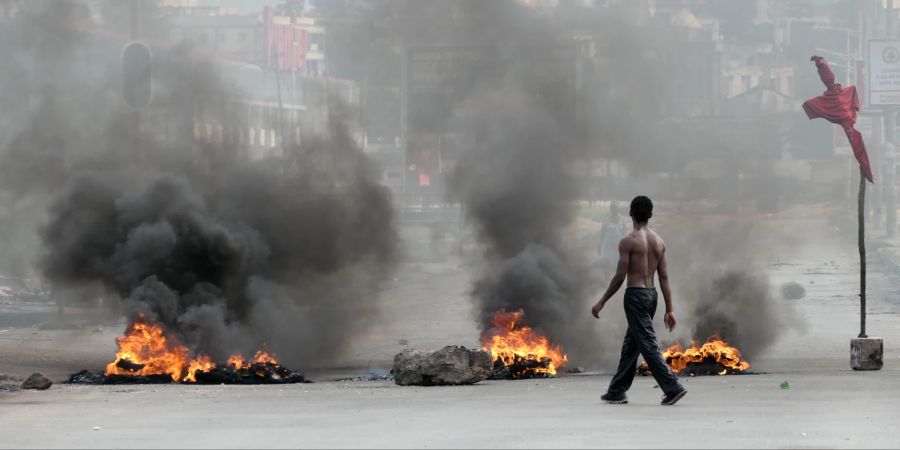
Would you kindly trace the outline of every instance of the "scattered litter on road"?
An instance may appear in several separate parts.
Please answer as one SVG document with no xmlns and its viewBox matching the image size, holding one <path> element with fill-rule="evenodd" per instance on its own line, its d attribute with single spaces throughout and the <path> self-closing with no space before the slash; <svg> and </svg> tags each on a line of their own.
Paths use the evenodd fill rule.
<svg viewBox="0 0 900 450">
<path fill-rule="evenodd" d="M 95 431 L 100 431 L 101 429 L 101 427 L 99 426 L 96 426 L 92 427 L 92 430 Z"/>
<path fill-rule="evenodd" d="M 790 388 L 789 382 L 785 381 L 780 384 L 780 388 L 783 390 L 786 390 Z"/>
</svg>

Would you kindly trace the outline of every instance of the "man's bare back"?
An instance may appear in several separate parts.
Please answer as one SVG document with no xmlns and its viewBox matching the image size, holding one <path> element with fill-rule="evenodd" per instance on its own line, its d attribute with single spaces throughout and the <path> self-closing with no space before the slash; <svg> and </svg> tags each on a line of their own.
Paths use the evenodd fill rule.
<svg viewBox="0 0 900 450">
<path fill-rule="evenodd" d="M 613 277 L 607 290 L 594 306 L 591 311 L 593 316 L 597 317 L 607 302 L 627 280 L 627 288 L 638 288 L 655 289 L 654 275 L 658 276 L 666 308 L 664 319 L 665 324 L 670 331 L 676 327 L 676 321 L 671 296 L 667 266 L 666 247 L 661 237 L 649 228 L 646 220 L 637 220 L 632 216 L 633 230 L 619 242 L 619 258 L 616 273 Z"/>
<path fill-rule="evenodd" d="M 648 288 L 655 288 L 655 274 L 664 255 L 665 245 L 659 235 L 647 227 L 643 227 L 632 231 L 620 241 L 620 255 L 623 250 L 628 253 L 627 264 L 627 287 Z"/>
</svg>

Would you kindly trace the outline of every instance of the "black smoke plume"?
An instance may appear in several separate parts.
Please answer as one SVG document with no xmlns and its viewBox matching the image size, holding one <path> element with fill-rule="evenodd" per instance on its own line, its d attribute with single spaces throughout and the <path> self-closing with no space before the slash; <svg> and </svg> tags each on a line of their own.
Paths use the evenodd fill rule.
<svg viewBox="0 0 900 450">
<path fill-rule="evenodd" d="M 573 172 L 577 163 L 585 159 L 587 134 L 575 96 L 575 63 L 572 48 L 558 44 L 551 31 L 539 25 L 539 18 L 530 16 L 513 5 L 507 5 L 500 15 L 498 2 L 483 6 L 512 31 L 504 36 L 483 36 L 482 48 L 491 55 L 490 64 L 473 66 L 467 77 L 468 90 L 460 107 L 464 112 L 458 122 L 471 138 L 463 147 L 449 182 L 451 198 L 462 203 L 467 217 L 475 228 L 484 248 L 485 268 L 474 283 L 472 292 L 482 332 L 491 327 L 491 316 L 498 311 L 524 311 L 523 324 L 534 327 L 561 345 L 576 358 L 579 349 L 587 348 L 593 334 L 584 304 L 586 282 L 583 263 L 567 246 L 564 231 L 574 218 L 576 210 L 573 202 L 580 194 L 579 183 Z M 525 34 L 521 30 L 531 30 L 535 33 Z"/>
<path fill-rule="evenodd" d="M 16 177 L 5 178 L 4 191 L 33 198 L 46 207 L 40 230 L 39 271 L 54 285 L 54 296 L 82 286 L 101 286 L 116 308 L 133 320 L 139 315 L 159 322 L 194 350 L 222 360 L 233 352 L 249 353 L 264 345 L 289 364 L 304 367 L 320 365 L 341 356 L 344 346 L 376 317 L 380 287 L 396 265 L 398 248 L 391 197 L 346 127 L 344 109 L 331 107 L 327 130 L 306 134 L 300 145 L 283 144 L 281 149 L 253 159 L 237 139 L 203 132 L 207 126 L 227 130 L 248 129 L 237 112 L 242 94 L 220 75 L 219 67 L 186 45 L 154 48 L 154 102 L 143 114 L 142 132 L 133 127 L 134 113 L 122 105 L 114 70 L 121 46 L 77 29 L 82 39 L 69 41 L 76 51 L 93 54 L 93 61 L 65 58 L 37 84 L 27 86 L 38 107 L 16 111 L 19 133 L 3 148 L 5 167 L 16 167 Z M 53 2 L 33 20 L 66 20 L 71 16 Z M 60 89 L 76 81 L 80 90 Z M 81 3 L 65 2 L 78 10 Z"/>
<path fill-rule="evenodd" d="M 450 198 L 460 202 L 483 244 L 485 263 L 471 290 L 482 331 L 490 327 L 490 317 L 499 310 L 524 310 L 524 321 L 564 347 L 572 362 L 591 365 L 600 358 L 613 359 L 625 330 L 624 320 L 606 329 L 589 317 L 588 308 L 605 287 L 611 274 L 592 271 L 588 261 L 597 254 L 575 246 L 571 232 L 580 199 L 589 198 L 583 168 L 598 156 L 625 163 L 638 187 L 641 177 L 659 172 L 679 173 L 692 152 L 713 155 L 721 152 L 714 139 L 690 140 L 685 129 L 672 134 L 665 126 L 667 111 L 679 112 L 678 74 L 686 72 L 679 55 L 686 55 L 692 50 L 679 48 L 677 30 L 657 30 L 643 17 L 631 17 L 642 9 L 638 2 L 625 2 L 600 14 L 584 11 L 582 17 L 566 17 L 562 7 L 551 19 L 502 2 L 486 2 L 472 18 L 492 17 L 499 31 L 468 34 L 461 44 L 503 49 L 492 55 L 491 64 L 474 64 L 465 77 L 467 88 L 453 99 L 460 104 L 441 105 L 459 112 L 449 122 L 460 125 L 472 139 L 461 147 L 461 155 L 450 177 Z M 772 299 L 767 273 L 755 265 L 765 256 L 753 251 L 716 256 L 684 250 L 680 246 L 706 246 L 710 241 L 690 243 L 696 236 L 696 228 L 663 232 L 671 250 L 672 266 L 690 266 L 690 271 L 675 270 L 676 308 L 683 324 L 676 335 L 703 341 L 715 331 L 746 349 L 751 357 L 775 341 L 789 313 Z M 598 42 L 614 42 L 601 57 L 591 57 L 579 48 L 572 59 L 565 59 L 567 29 L 564 23 L 591 33 Z M 711 231 L 726 241 L 735 235 L 718 228 Z M 603 314 L 616 314 L 621 305 L 613 300 Z M 661 319 L 663 304 L 661 299 L 657 319 Z M 669 142 L 671 135 L 685 140 Z M 682 152 L 678 146 L 689 146 L 691 150 Z M 626 200 L 644 192 L 632 192 Z M 715 250 L 729 248 L 725 242 Z"/>
<path fill-rule="evenodd" d="M 761 355 L 788 330 L 802 331 L 805 325 L 791 303 L 784 300 L 770 280 L 765 262 L 773 256 L 765 250 L 773 248 L 790 249 L 790 239 L 777 231 L 727 219 L 696 216 L 692 218 L 679 218 L 665 228 L 669 249 L 670 271 L 676 299 L 676 314 L 684 325 L 675 333 L 685 341 L 692 340 L 703 342 L 716 333 L 741 350 L 750 361 Z"/>
</svg>

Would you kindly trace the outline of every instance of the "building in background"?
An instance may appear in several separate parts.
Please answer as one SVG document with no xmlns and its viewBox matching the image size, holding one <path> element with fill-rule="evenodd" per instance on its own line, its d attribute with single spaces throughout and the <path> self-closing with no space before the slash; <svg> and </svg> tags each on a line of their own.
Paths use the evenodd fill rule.
<svg viewBox="0 0 900 450">
<path fill-rule="evenodd" d="M 310 8 L 303 0 L 286 1 L 276 6 L 267 6 L 258 14 L 239 14 L 237 8 L 225 6 L 201 6 L 197 0 L 160 0 L 158 5 L 161 13 L 167 17 L 172 26 L 169 38 L 173 41 L 187 41 L 203 47 L 220 58 L 254 64 L 266 69 L 306 76 L 323 76 L 325 72 L 325 28 L 319 24 L 315 18 L 308 15 Z"/>
<path fill-rule="evenodd" d="M 172 26 L 169 38 L 175 42 L 189 42 L 203 47 L 214 53 L 219 58 L 248 63 L 253 63 L 259 60 L 264 44 L 264 33 L 259 17 L 255 15 L 221 14 L 178 14 L 169 18 L 169 22 Z"/>
<path fill-rule="evenodd" d="M 205 16 L 234 15 L 238 14 L 238 8 L 226 5 L 201 5 L 198 0 L 158 0 L 157 5 L 161 12 L 167 15 L 196 16 Z"/>
<path fill-rule="evenodd" d="M 170 45 L 188 41 L 196 50 L 217 60 L 222 77 L 240 99 L 231 106 L 241 125 L 218 123 L 217 119 L 206 117 L 200 112 L 194 116 L 193 137 L 199 143 L 196 152 L 201 166 L 209 168 L 215 166 L 203 152 L 205 142 L 233 144 L 247 149 L 249 157 L 258 158 L 282 152 L 285 147 L 300 145 L 305 135 L 319 133 L 326 129 L 330 114 L 342 108 L 354 110 L 359 107 L 359 87 L 354 81 L 330 76 L 326 70 L 325 46 L 326 30 L 312 14 L 316 10 L 308 1 L 291 0 L 268 6 L 256 13 L 241 14 L 237 8 L 222 6 L 207 6 L 197 0 L 159 0 L 158 9 L 170 26 L 166 37 Z M 352 133 L 359 135 L 356 115 L 342 118 L 349 124 Z"/>
<path fill-rule="evenodd" d="M 260 62 L 264 67 L 282 71 L 295 72 L 299 74 L 311 76 L 325 75 L 325 56 L 324 51 L 325 29 L 317 23 L 315 18 L 305 15 L 304 1 L 287 1 L 277 7 L 267 6 L 264 11 L 262 28 L 264 37 L 262 58 Z"/>
</svg>

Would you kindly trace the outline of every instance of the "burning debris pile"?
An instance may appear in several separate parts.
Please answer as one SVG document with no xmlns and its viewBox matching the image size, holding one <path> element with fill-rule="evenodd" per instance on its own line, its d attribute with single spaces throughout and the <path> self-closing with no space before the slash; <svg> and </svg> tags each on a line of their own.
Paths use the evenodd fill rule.
<svg viewBox="0 0 900 450">
<path fill-rule="evenodd" d="M 560 346 L 551 344 L 547 337 L 540 334 L 528 326 L 517 326 L 525 313 L 521 310 L 514 312 L 499 311 L 492 316 L 492 328 L 482 335 L 482 345 L 484 349 L 490 352 L 493 358 L 493 368 L 492 379 L 514 379 L 551 377 L 556 375 L 558 369 L 566 365 L 568 358 Z"/>
<path fill-rule="evenodd" d="M 746 373 L 750 367 L 750 363 L 742 358 L 742 352 L 737 348 L 732 346 L 718 335 L 714 334 L 708 338 L 706 342 L 699 346 L 696 341 L 692 341 L 690 347 L 685 349 L 678 341 L 663 352 L 663 358 L 675 374 L 687 374 L 691 376 L 702 375 L 729 375 Z M 645 362 L 638 369 L 638 373 L 645 376 L 651 374 Z"/>
<path fill-rule="evenodd" d="M 173 336 L 167 336 L 162 326 L 139 318 L 130 325 L 124 336 L 117 338 L 119 349 L 114 360 L 107 365 L 104 374 L 100 376 L 84 371 L 75 374 L 69 379 L 69 383 L 86 384 L 135 384 L 158 383 L 239 384 L 282 384 L 307 382 L 303 375 L 281 366 L 273 355 L 263 350 L 258 350 L 250 361 L 239 355 L 231 355 L 224 365 L 219 365 L 206 355 L 199 354 L 192 358 L 187 347 L 181 344 Z"/>
</svg>

